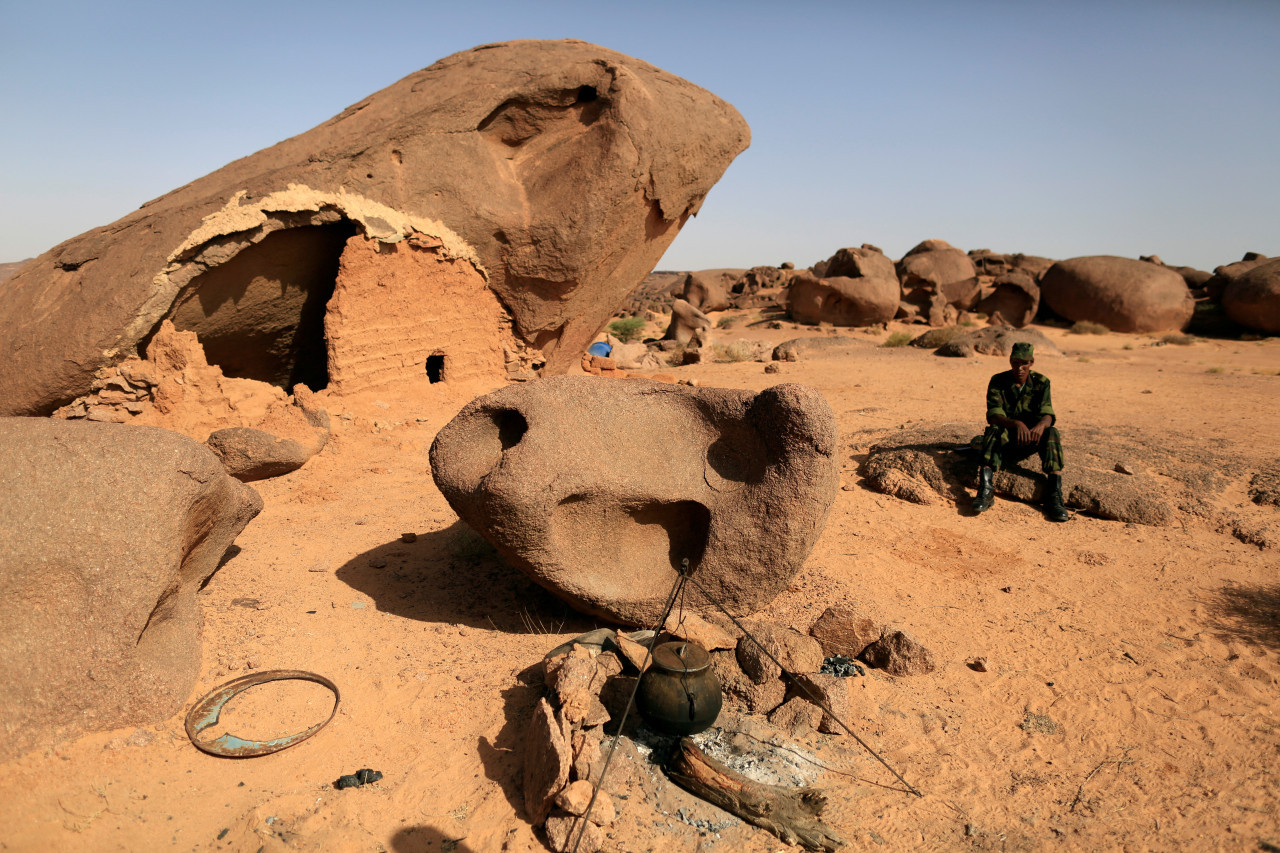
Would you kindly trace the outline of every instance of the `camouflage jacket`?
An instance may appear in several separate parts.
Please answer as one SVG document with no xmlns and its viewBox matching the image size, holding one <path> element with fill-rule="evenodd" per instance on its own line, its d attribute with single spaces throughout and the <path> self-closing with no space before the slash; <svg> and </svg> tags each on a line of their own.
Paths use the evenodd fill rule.
<svg viewBox="0 0 1280 853">
<path fill-rule="evenodd" d="M 1011 370 L 994 375 L 989 382 L 986 396 L 988 417 L 995 415 L 1012 418 L 1033 427 L 1045 414 L 1057 421 L 1052 407 L 1049 378 L 1032 370 L 1025 384 L 1017 387 L 1015 373 Z"/>
</svg>

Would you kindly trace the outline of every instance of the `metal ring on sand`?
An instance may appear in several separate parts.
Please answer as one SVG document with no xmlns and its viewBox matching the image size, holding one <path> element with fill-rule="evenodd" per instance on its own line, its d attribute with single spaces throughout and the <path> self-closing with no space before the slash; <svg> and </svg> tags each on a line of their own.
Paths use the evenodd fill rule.
<svg viewBox="0 0 1280 853">
<path fill-rule="evenodd" d="M 188 737 L 197 748 L 209 754 L 226 757 L 253 757 L 270 754 L 292 746 L 312 736 L 331 721 L 337 710 L 340 700 L 339 689 L 332 681 L 315 673 L 293 670 L 273 670 L 241 676 L 216 688 L 196 703 L 186 715 L 185 726 Z M 217 723 L 222 709 L 229 700 L 251 687 L 277 680 L 302 680 L 320 684 L 334 693 L 334 707 L 328 718 L 298 733 L 266 741 L 249 741 L 226 732 L 208 744 L 197 741 L 196 735 Z"/>
</svg>

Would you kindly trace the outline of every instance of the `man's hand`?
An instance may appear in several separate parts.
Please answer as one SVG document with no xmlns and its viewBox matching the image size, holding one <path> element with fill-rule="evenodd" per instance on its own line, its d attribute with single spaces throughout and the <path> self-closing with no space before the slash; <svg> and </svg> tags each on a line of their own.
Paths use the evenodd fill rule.
<svg viewBox="0 0 1280 853">
<path fill-rule="evenodd" d="M 1029 445 L 1036 442 L 1038 438 L 1033 438 L 1034 431 L 1021 421 L 1013 421 L 1016 425 L 1016 433 L 1015 440 L 1020 445 Z M 1040 432 L 1044 432 L 1041 428 Z"/>
<path fill-rule="evenodd" d="M 1043 423 L 1038 423 L 1036 426 L 1028 430 L 1029 438 L 1026 443 L 1029 444 L 1039 445 L 1043 437 L 1046 427 Z"/>
</svg>

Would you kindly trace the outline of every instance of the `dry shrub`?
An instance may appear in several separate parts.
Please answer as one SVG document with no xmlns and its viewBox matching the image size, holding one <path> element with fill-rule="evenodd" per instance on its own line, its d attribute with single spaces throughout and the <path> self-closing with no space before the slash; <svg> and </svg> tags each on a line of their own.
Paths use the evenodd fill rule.
<svg viewBox="0 0 1280 853">
<path fill-rule="evenodd" d="M 880 346 L 886 348 L 893 348 L 904 347 L 910 344 L 913 339 L 913 335 L 907 332 L 899 331 L 891 334 L 887 340 L 883 342 Z"/>
<path fill-rule="evenodd" d="M 1179 332 L 1165 334 L 1161 339 L 1161 343 L 1184 346 L 1192 345 L 1195 341 L 1195 336 Z"/>
<path fill-rule="evenodd" d="M 1089 321 L 1077 321 L 1069 330 L 1069 334 L 1081 334 L 1104 335 L 1110 333 L 1110 329 L 1104 325 Z"/>
<path fill-rule="evenodd" d="M 735 341 L 724 345 L 717 344 L 713 346 L 717 361 L 730 363 L 754 360 L 757 354 L 757 348 L 747 341 Z"/>
</svg>

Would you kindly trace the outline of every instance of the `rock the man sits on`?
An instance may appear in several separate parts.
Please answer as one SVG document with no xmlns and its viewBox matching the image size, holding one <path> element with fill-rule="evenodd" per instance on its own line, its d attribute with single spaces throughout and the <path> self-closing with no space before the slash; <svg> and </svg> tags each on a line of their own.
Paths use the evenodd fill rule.
<svg viewBox="0 0 1280 853">
<path fill-rule="evenodd" d="M 1030 369 L 1034 363 L 1034 348 L 1028 341 L 1013 344 L 1010 357 L 1011 370 L 995 374 L 989 382 L 986 396 L 988 425 L 982 438 L 982 466 L 979 473 L 979 489 L 973 505 L 975 515 L 990 509 L 994 501 L 994 472 L 1009 463 L 1020 461 L 1038 452 L 1047 481 L 1046 515 L 1051 521 L 1063 522 L 1070 518 L 1063 501 L 1062 486 L 1063 451 L 1051 400 L 1049 378 Z"/>
</svg>

